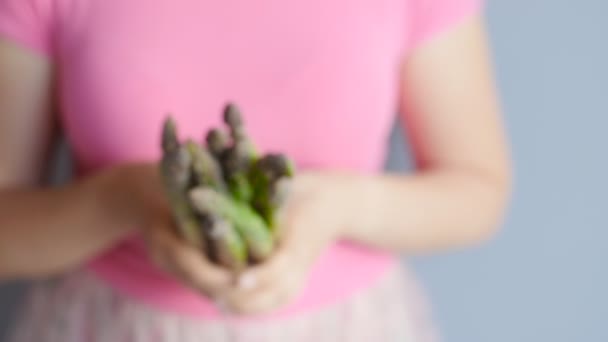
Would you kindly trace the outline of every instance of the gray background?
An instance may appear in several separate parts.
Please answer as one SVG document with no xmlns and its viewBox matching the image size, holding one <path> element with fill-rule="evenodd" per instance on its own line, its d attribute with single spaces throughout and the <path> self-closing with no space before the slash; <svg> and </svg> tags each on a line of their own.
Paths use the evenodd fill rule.
<svg viewBox="0 0 608 342">
<path fill-rule="evenodd" d="M 608 329 L 603 328 L 602 318 L 608 318 L 608 298 L 601 290 L 608 288 L 608 274 L 602 262 L 608 257 L 606 246 L 607 231 L 606 204 L 608 165 L 607 153 L 608 139 L 604 134 L 608 119 L 608 3 L 602 0 L 496 0 L 489 2 L 488 15 L 501 91 L 516 163 L 516 188 L 514 201 L 504 229 L 495 241 L 477 249 L 417 259 L 414 263 L 433 298 L 437 317 L 447 341 L 467 342 L 560 341 L 608 341 Z M 10 323 L 11 311 L 19 292 L 19 285 L 0 289 L 0 332 Z M 407 150 L 398 134 L 392 138 L 390 169 L 408 168 Z"/>
</svg>

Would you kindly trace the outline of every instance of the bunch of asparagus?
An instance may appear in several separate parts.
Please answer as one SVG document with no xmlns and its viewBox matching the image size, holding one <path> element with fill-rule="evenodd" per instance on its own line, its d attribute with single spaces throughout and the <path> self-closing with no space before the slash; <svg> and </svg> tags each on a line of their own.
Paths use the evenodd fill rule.
<svg viewBox="0 0 608 342">
<path fill-rule="evenodd" d="M 227 104 L 224 110 L 223 120 L 229 130 L 212 129 L 206 134 L 203 144 L 190 139 L 180 142 L 175 121 L 170 117 L 166 119 L 162 132 L 162 146 L 161 175 L 179 233 L 185 240 L 204 251 L 211 260 L 237 272 L 252 264 L 263 261 L 271 255 L 279 235 L 276 226 L 277 213 L 285 199 L 289 183 L 294 173 L 293 165 L 287 157 L 281 154 L 268 154 L 260 156 L 246 132 L 243 120 L 238 108 L 233 104 Z"/>
</svg>

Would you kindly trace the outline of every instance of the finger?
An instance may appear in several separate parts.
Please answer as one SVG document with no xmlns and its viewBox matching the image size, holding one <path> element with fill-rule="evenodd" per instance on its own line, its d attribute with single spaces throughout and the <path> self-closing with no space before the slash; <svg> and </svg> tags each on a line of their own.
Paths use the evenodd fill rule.
<svg viewBox="0 0 608 342">
<path fill-rule="evenodd" d="M 283 305 L 288 301 L 303 287 L 305 274 L 307 274 L 306 269 L 295 264 L 290 264 L 285 261 L 281 261 L 280 257 L 273 261 L 273 263 L 262 269 L 257 277 L 260 277 L 256 283 L 252 283 L 246 286 L 242 285 L 245 278 L 241 278 L 241 283 L 237 287 L 225 292 L 223 298 L 228 307 L 238 313 L 262 313 L 276 308 Z"/>
<path fill-rule="evenodd" d="M 294 273 L 303 273 L 308 269 L 313 259 L 309 253 L 314 249 L 307 239 L 305 234 L 296 233 L 296 229 L 285 231 L 284 240 L 278 245 L 276 250 L 270 258 L 263 263 L 252 267 L 246 270 L 239 275 L 237 281 L 237 287 L 244 291 L 261 287 L 275 282 L 281 278 L 288 277 Z M 300 233 L 304 230 L 299 229 Z"/>
<path fill-rule="evenodd" d="M 209 295 L 214 296 L 218 295 L 230 285 L 233 279 L 231 273 L 224 269 L 211 263 L 202 252 L 191 246 L 183 242 L 165 225 L 160 224 L 155 227 L 151 233 L 153 236 L 152 238 L 157 249 L 159 263 L 171 272 L 195 288 Z"/>
<path fill-rule="evenodd" d="M 283 300 L 285 296 L 280 293 L 276 293 L 265 291 L 255 296 L 245 299 L 229 298 L 226 302 L 231 313 L 242 315 L 257 315 L 266 314 L 278 308 L 284 300 Z"/>
<path fill-rule="evenodd" d="M 289 302 L 295 291 L 291 290 L 290 285 L 286 283 L 284 283 L 278 286 L 268 287 L 259 290 L 252 293 L 234 292 L 223 297 L 222 300 L 230 312 L 241 315 L 256 315 L 269 313 L 280 308 Z"/>
<path fill-rule="evenodd" d="M 287 270 L 291 269 L 292 271 L 298 267 L 292 260 L 292 256 L 285 250 L 278 250 L 265 262 L 259 265 L 253 266 L 239 274 L 236 283 L 237 287 L 236 291 L 249 292 L 254 291 L 277 282 L 281 277 L 286 275 Z"/>
<path fill-rule="evenodd" d="M 231 288 L 225 292 L 222 300 L 227 307 L 233 311 L 246 314 L 254 311 L 258 311 L 264 308 L 269 308 L 273 306 L 273 302 L 279 302 L 273 299 L 285 286 L 287 279 L 294 276 L 293 274 L 286 274 L 287 270 L 288 262 L 283 255 L 280 254 L 275 256 L 262 266 L 256 266 L 252 269 L 246 271 L 239 276 L 236 287 Z M 288 273 L 294 273 L 293 267 Z"/>
</svg>

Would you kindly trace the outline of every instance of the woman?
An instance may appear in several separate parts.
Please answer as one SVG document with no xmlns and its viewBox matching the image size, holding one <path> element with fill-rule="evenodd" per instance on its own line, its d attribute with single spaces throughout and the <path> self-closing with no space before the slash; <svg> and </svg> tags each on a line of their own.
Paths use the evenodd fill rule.
<svg viewBox="0 0 608 342">
<path fill-rule="evenodd" d="M 190 1 L 0 0 L 0 275 L 4 278 L 46 278 L 29 298 L 15 333 L 14 341 L 395 341 L 427 341 L 433 333 L 411 276 L 396 261 L 399 254 L 429 253 L 479 243 L 496 232 L 509 195 L 510 167 L 485 37 L 481 4 L 476 0 L 246 1 Z M 195 138 L 219 122 L 221 107 L 232 100 L 242 108 L 251 134 L 261 150 L 280 150 L 294 158 L 299 170 L 281 225 L 286 234 L 280 249 L 266 262 L 247 271 L 234 283 L 227 271 L 213 264 L 175 236 L 157 172 L 159 127 L 167 112 L 172 112 L 184 135 Z M 381 174 L 386 139 L 396 112 L 400 112 L 414 148 L 418 169 L 412 175 Z M 38 186 L 50 143 L 61 128 L 73 149 L 78 178 L 66 186 L 51 189 Z"/>
</svg>

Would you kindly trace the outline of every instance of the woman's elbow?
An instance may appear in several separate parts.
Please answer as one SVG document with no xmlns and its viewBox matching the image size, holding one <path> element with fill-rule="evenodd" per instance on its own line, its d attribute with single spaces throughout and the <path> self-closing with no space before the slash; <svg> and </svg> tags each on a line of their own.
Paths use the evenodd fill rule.
<svg viewBox="0 0 608 342">
<path fill-rule="evenodd" d="M 466 233 L 467 237 L 472 243 L 481 244 L 494 239 L 500 232 L 504 226 L 506 215 L 510 206 L 513 192 L 513 173 L 511 167 L 504 167 L 499 170 L 494 172 L 488 177 L 482 179 L 482 185 L 479 198 L 477 202 L 479 207 L 477 222 L 471 224 L 471 229 L 468 229 Z"/>
</svg>

